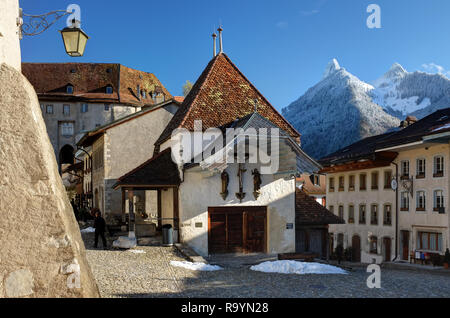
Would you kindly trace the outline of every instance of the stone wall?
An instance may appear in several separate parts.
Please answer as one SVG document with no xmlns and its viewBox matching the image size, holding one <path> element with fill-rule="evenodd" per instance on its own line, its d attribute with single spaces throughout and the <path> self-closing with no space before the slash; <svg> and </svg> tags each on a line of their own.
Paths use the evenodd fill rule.
<svg viewBox="0 0 450 318">
<path fill-rule="evenodd" d="M 85 256 L 85 249 L 75 217 L 58 172 L 56 160 L 44 123 L 35 91 L 31 85 L 20 72 L 12 67 L 2 64 L 0 70 L 0 108 L 2 112 L 0 119 L 0 242 L 1 249 L 0 260 L 0 297 L 99 297 L 99 292 Z"/>
</svg>

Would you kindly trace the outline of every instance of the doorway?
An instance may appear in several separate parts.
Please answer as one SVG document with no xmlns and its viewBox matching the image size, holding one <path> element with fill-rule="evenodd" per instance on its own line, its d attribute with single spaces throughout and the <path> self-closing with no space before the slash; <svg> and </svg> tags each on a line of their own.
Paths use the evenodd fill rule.
<svg viewBox="0 0 450 318">
<path fill-rule="evenodd" d="M 391 238 L 387 237 L 385 237 L 384 239 L 383 237 L 384 251 L 384 261 L 386 262 L 390 262 L 391 260 Z"/>
<path fill-rule="evenodd" d="M 212 207 L 208 209 L 208 245 L 210 254 L 225 253 L 266 253 L 267 211 L 266 207 Z"/>
<path fill-rule="evenodd" d="M 407 261 L 409 257 L 409 231 L 403 231 L 405 230 L 401 231 L 402 245 L 402 260 L 406 260 Z"/>
<path fill-rule="evenodd" d="M 361 240 L 359 236 L 358 235 L 354 235 L 352 239 L 352 261 L 355 262 L 361 262 Z"/>
</svg>

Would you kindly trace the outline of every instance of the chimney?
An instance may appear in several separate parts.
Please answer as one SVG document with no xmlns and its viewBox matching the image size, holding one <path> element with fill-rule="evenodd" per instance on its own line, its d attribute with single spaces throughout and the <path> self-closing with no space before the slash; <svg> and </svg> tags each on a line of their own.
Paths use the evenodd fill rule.
<svg viewBox="0 0 450 318">
<path fill-rule="evenodd" d="M 416 117 L 412 116 L 407 116 L 405 120 L 401 121 L 400 128 L 405 128 L 417 122 L 419 120 Z"/>
<path fill-rule="evenodd" d="M 217 31 L 219 32 L 219 49 L 220 47 L 219 53 L 223 53 L 223 49 L 222 36 L 222 32 L 223 30 L 220 26 Z"/>
<path fill-rule="evenodd" d="M 214 58 L 217 54 L 216 51 L 216 38 L 217 36 L 215 32 L 212 34 L 213 40 L 213 56 Z"/>
</svg>

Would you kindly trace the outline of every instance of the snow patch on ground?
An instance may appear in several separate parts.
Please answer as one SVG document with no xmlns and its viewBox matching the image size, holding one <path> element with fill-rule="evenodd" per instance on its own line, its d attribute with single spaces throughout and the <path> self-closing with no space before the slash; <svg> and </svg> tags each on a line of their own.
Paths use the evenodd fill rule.
<svg viewBox="0 0 450 318">
<path fill-rule="evenodd" d="M 143 254 L 147 253 L 143 250 L 135 249 L 130 249 L 132 250 L 127 250 L 130 252 L 136 254 Z"/>
<path fill-rule="evenodd" d="M 250 267 L 250 269 L 254 271 L 258 271 L 268 273 L 296 274 L 304 275 L 302 274 L 346 274 L 348 272 L 338 267 L 333 266 L 319 263 L 313 263 L 303 262 L 288 260 L 281 260 L 279 261 L 272 261 L 264 262 L 260 264 Z"/>
<path fill-rule="evenodd" d="M 186 261 L 181 261 L 183 262 L 177 261 L 171 261 L 170 263 L 172 266 L 185 268 L 190 270 L 197 271 L 213 271 L 222 270 L 223 268 L 219 266 L 215 265 L 211 265 L 202 263 L 194 263 Z"/>
<path fill-rule="evenodd" d="M 83 229 L 79 232 L 84 233 L 93 233 L 95 232 L 95 228 L 91 227 L 90 227 Z"/>
</svg>

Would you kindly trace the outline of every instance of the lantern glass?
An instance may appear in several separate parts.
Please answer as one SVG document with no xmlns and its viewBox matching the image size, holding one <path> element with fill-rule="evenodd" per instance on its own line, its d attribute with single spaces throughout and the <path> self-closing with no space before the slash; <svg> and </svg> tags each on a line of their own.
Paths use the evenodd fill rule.
<svg viewBox="0 0 450 318">
<path fill-rule="evenodd" d="M 73 57 L 78 57 L 83 56 L 87 42 L 89 38 L 86 33 L 85 33 L 80 29 L 75 27 L 73 28 L 66 28 L 61 31 L 62 36 L 67 54 Z"/>
</svg>

